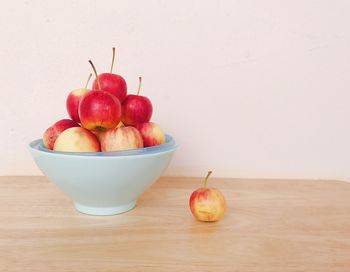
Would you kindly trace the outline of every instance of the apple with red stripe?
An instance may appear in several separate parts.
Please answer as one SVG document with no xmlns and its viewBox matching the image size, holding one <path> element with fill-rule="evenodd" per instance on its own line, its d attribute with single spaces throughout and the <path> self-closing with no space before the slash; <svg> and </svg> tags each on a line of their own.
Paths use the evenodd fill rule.
<svg viewBox="0 0 350 272">
<path fill-rule="evenodd" d="M 143 147 L 143 142 L 142 137 L 139 131 L 135 128 L 130 126 L 128 127 L 121 126 L 121 127 L 110 129 L 100 134 L 99 137 L 101 145 L 101 150 L 104 152 L 125 150 L 141 148 Z"/>
<path fill-rule="evenodd" d="M 79 112 L 78 113 L 79 108 L 79 104 L 83 96 L 89 91 L 87 88 L 89 82 L 92 75 L 93 74 L 90 74 L 84 88 L 77 89 L 70 92 L 68 96 L 66 101 L 66 105 L 67 111 L 71 119 L 75 121 L 76 122 L 80 123 Z"/>
<path fill-rule="evenodd" d="M 84 95 L 80 102 L 79 107 L 79 116 L 81 121 L 81 125 L 85 128 L 96 131 L 102 131 L 107 129 L 114 128 L 120 123 L 121 119 L 121 105 L 118 99 L 113 95 L 108 92 L 104 91 L 101 87 L 97 72 L 94 65 L 90 59 L 89 62 L 95 74 L 98 85 L 98 89 L 90 91 Z"/>
<path fill-rule="evenodd" d="M 43 139 L 43 143 L 45 147 L 51 150 L 53 149 L 56 140 L 59 135 L 64 131 L 69 128 L 74 127 L 80 127 L 79 124 L 72 120 L 68 119 L 63 119 L 58 121 L 51 126 L 44 132 Z"/>
<path fill-rule="evenodd" d="M 207 222 L 212 222 L 220 220 L 224 215 L 226 207 L 226 202 L 224 197 L 222 193 L 218 189 L 212 188 L 207 188 L 207 183 L 208 179 L 212 172 L 213 171 L 209 171 L 205 179 L 203 187 L 198 189 L 191 194 L 189 201 L 190 208 L 193 215 L 197 220 Z"/>
<path fill-rule="evenodd" d="M 127 84 L 124 78 L 121 76 L 117 74 L 112 73 L 115 60 L 115 49 L 113 46 L 112 51 L 113 51 L 111 68 L 110 69 L 110 73 L 103 73 L 101 74 L 97 77 L 96 78 L 93 83 L 93 89 L 101 89 L 112 94 L 113 95 L 118 98 L 121 103 L 123 102 L 127 95 Z"/>
<path fill-rule="evenodd" d="M 143 78 L 139 77 L 139 83 L 138 90 L 136 95 L 131 95 L 133 94 L 128 95 L 122 104 L 122 122 L 127 126 L 133 126 L 139 123 L 149 122 L 151 118 L 153 110 L 152 103 L 147 97 L 139 95 L 141 88 L 142 79 Z"/>
<path fill-rule="evenodd" d="M 165 134 L 162 129 L 158 124 L 152 122 L 149 122 L 145 123 L 139 123 L 134 126 L 138 129 L 142 136 L 144 145 L 146 147 L 154 146 L 164 144 L 166 140 L 165 135 Z"/>
</svg>

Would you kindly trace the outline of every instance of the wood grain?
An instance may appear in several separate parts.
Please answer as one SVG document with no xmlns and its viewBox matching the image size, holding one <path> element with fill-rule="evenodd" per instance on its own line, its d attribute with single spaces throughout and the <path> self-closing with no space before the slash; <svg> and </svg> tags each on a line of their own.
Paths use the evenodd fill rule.
<svg viewBox="0 0 350 272">
<path fill-rule="evenodd" d="M 221 189 L 227 198 L 228 208 L 225 218 L 218 223 L 202 223 L 193 220 L 188 207 L 188 199 L 191 192 L 200 185 L 199 179 L 191 178 L 163 178 L 144 194 L 135 209 L 122 215 L 106 217 L 97 217 L 80 214 L 73 207 L 72 202 L 52 184 L 42 177 L 0 177 L 0 271 L 135 271 L 261 271 L 265 272 L 298 271 L 350 271 L 350 183 L 335 181 L 257 180 L 211 179 L 211 185 Z"/>
</svg>

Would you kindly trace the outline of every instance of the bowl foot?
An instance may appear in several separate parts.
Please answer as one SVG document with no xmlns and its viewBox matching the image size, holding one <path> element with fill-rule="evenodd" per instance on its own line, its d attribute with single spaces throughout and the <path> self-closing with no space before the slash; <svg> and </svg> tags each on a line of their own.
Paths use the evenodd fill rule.
<svg viewBox="0 0 350 272">
<path fill-rule="evenodd" d="M 90 215 L 96 215 L 100 216 L 109 215 L 114 215 L 126 212 L 134 208 L 136 204 L 136 200 L 127 204 L 119 206 L 113 207 L 93 207 L 82 205 L 78 203 L 74 203 L 75 207 L 79 212 Z"/>
</svg>

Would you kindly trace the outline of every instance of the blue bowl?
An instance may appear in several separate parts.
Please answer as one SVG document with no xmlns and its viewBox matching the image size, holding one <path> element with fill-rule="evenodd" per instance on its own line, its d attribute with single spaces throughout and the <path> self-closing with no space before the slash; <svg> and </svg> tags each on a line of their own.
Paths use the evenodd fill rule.
<svg viewBox="0 0 350 272">
<path fill-rule="evenodd" d="M 74 201 L 76 209 L 82 213 L 94 215 L 112 215 L 125 212 L 135 207 L 138 197 L 159 178 L 170 162 L 177 145 L 171 135 L 167 135 L 165 144 L 157 146 L 124 151 L 108 152 L 86 152 L 78 153 L 54 151 L 44 148 L 42 138 L 29 143 L 30 151 L 37 165 L 44 174 Z"/>
</svg>

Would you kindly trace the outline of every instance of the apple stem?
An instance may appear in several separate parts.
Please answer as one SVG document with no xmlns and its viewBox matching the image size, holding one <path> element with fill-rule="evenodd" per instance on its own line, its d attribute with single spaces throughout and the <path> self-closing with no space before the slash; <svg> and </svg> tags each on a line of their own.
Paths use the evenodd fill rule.
<svg viewBox="0 0 350 272">
<path fill-rule="evenodd" d="M 113 47 L 112 50 L 113 54 L 112 52 L 112 61 L 110 71 L 110 73 L 112 73 L 115 60 L 115 47 Z"/>
<path fill-rule="evenodd" d="M 89 82 L 92 76 L 92 73 L 90 73 L 85 86 L 85 89 L 87 89 Z"/>
<path fill-rule="evenodd" d="M 90 65 L 91 65 L 95 75 L 97 81 L 98 87 L 101 91 L 101 87 L 99 78 L 95 67 L 91 60 L 89 60 Z"/>
<path fill-rule="evenodd" d="M 208 171 L 207 175 L 204 182 L 204 186 L 202 187 L 206 188 L 208 179 L 209 177 L 212 173 L 212 171 Z"/>
<path fill-rule="evenodd" d="M 142 81 L 142 77 L 139 77 L 139 84 L 138 88 L 137 95 L 139 95 L 141 88 Z"/>
</svg>

